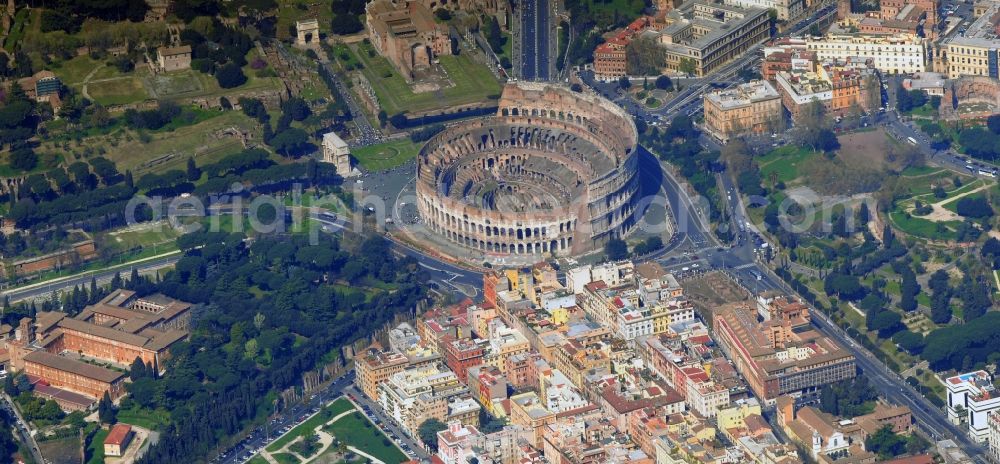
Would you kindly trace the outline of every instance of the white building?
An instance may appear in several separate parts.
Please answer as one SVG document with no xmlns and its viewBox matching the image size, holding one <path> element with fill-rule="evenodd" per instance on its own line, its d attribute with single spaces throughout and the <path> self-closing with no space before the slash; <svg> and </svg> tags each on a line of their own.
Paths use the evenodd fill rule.
<svg viewBox="0 0 1000 464">
<path fill-rule="evenodd" d="M 730 405 L 730 397 L 729 390 L 725 387 L 710 380 L 703 380 L 687 376 L 686 381 L 686 395 L 685 400 L 688 405 L 704 417 L 715 417 L 719 409 L 725 408 Z"/>
<path fill-rule="evenodd" d="M 805 0 L 725 0 L 725 4 L 745 8 L 758 8 L 768 10 L 772 9 L 776 11 L 777 15 L 777 19 L 784 21 L 794 18 L 802 14 L 805 8 L 806 4 Z"/>
<path fill-rule="evenodd" d="M 357 170 L 354 169 L 349 147 L 347 143 L 343 140 L 334 132 L 323 134 L 322 143 L 322 161 L 334 164 L 337 174 L 342 177 L 350 177 L 358 174 Z"/>
<path fill-rule="evenodd" d="M 541 395 L 545 402 L 546 409 L 552 412 L 558 413 L 581 408 L 590 404 L 580 393 L 567 377 L 562 372 L 557 369 L 551 369 L 541 373 Z"/>
<path fill-rule="evenodd" d="M 995 412 L 988 415 L 988 425 L 989 431 L 988 436 L 989 454 L 993 462 L 1000 462 L 1000 413 Z"/>
<path fill-rule="evenodd" d="M 870 60 L 873 67 L 890 74 L 916 73 L 925 71 L 926 57 L 924 40 L 918 36 L 900 34 L 891 36 L 881 35 L 855 34 L 846 35 L 830 34 L 819 38 L 807 38 L 806 42 L 807 50 L 814 52 L 819 61 L 834 60 L 841 62 L 854 62 Z"/>
<path fill-rule="evenodd" d="M 947 388 L 948 416 L 950 421 L 954 424 L 967 423 L 970 437 L 978 442 L 983 443 L 987 442 L 990 434 L 988 422 L 988 414 L 1000 408 L 1000 397 L 992 383 L 991 376 L 985 371 L 980 370 L 959 375 L 948 378 L 945 382 Z"/>
<path fill-rule="evenodd" d="M 552 290 L 541 295 L 540 302 L 542 309 L 551 314 L 555 310 L 562 308 L 571 308 L 576 305 L 576 297 L 574 293 L 565 289 Z"/>
<path fill-rule="evenodd" d="M 426 419 L 435 418 L 443 422 L 453 419 L 461 420 L 478 414 L 479 406 L 470 396 L 466 387 L 460 383 L 455 373 L 436 364 L 427 364 L 394 374 L 386 381 L 378 385 L 378 401 L 384 412 L 412 436 L 416 435 L 418 426 Z"/>
<path fill-rule="evenodd" d="M 625 340 L 632 340 L 638 337 L 654 334 L 654 318 L 649 308 L 638 308 L 632 305 L 628 305 L 617 309 L 614 329 L 617 336 Z"/>
</svg>

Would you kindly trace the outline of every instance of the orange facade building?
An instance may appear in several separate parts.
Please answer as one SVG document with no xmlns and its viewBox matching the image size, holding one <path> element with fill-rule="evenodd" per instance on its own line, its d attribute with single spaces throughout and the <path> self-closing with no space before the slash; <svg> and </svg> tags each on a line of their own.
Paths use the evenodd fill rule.
<svg viewBox="0 0 1000 464">
<path fill-rule="evenodd" d="M 30 377 L 35 377 L 43 380 L 46 384 L 99 399 L 107 392 L 113 400 L 125 394 L 124 384 L 125 374 L 39 350 L 28 354 L 24 357 L 25 373 Z"/>
</svg>

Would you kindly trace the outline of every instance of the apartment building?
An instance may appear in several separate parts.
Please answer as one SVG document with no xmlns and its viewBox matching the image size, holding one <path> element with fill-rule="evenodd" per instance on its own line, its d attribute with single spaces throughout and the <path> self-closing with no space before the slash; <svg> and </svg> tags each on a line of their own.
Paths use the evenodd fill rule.
<svg viewBox="0 0 1000 464">
<path fill-rule="evenodd" d="M 979 443 L 988 442 L 989 432 L 988 416 L 1000 408 L 1000 396 L 993 384 L 992 378 L 988 372 L 980 370 L 949 377 L 945 381 L 947 392 L 947 408 L 949 420 L 954 424 L 958 425 L 964 422 L 967 424 L 969 436 Z"/>
<path fill-rule="evenodd" d="M 362 392 L 373 401 L 378 401 L 378 385 L 388 380 L 391 376 L 404 370 L 409 364 L 407 358 L 400 353 L 392 351 L 382 351 L 372 350 L 363 356 L 355 358 L 356 383 Z"/>
<path fill-rule="evenodd" d="M 725 4 L 746 8 L 753 8 L 769 10 L 775 10 L 778 20 L 785 21 L 796 18 L 802 14 L 809 3 L 804 0 L 725 0 Z"/>
<path fill-rule="evenodd" d="M 770 133 L 780 128 L 783 117 L 781 96 L 769 82 L 762 80 L 742 84 L 732 89 L 724 89 L 703 94 L 705 130 L 725 144 L 733 137 L 746 134 Z"/>
<path fill-rule="evenodd" d="M 508 381 L 502 372 L 494 366 L 485 365 L 470 368 L 468 372 L 468 387 L 471 394 L 480 404 L 484 408 L 493 416 L 498 416 L 501 411 L 496 410 L 498 402 L 507 399 Z"/>
<path fill-rule="evenodd" d="M 925 39 L 914 35 L 905 34 L 895 35 L 860 34 L 828 34 L 822 37 L 810 37 L 806 39 L 807 50 L 814 53 L 818 61 L 834 60 L 841 63 L 854 62 L 869 62 L 872 67 L 888 74 L 906 74 L 926 71 L 926 48 Z"/>
<path fill-rule="evenodd" d="M 556 413 L 560 413 L 581 408 L 588 405 L 589 403 L 570 380 L 567 376 L 557 369 L 547 369 L 540 373 L 540 398 L 544 399 L 546 409 Z"/>
<path fill-rule="evenodd" d="M 728 388 L 721 384 L 712 381 L 703 370 L 701 374 L 687 375 L 685 378 L 685 402 L 691 409 L 696 411 L 704 417 L 715 417 L 720 409 L 724 408 L 730 405 L 730 393 Z"/>
<path fill-rule="evenodd" d="M 653 27 L 653 17 L 644 16 L 636 19 L 626 27 L 618 31 L 606 41 L 595 48 L 593 66 L 596 79 L 607 80 L 617 79 L 628 74 L 627 54 L 626 49 L 633 39 L 640 33 Z"/>
<path fill-rule="evenodd" d="M 793 121 L 799 122 L 811 104 L 819 103 L 823 108 L 824 114 L 831 117 L 842 117 L 848 115 L 853 111 L 862 112 L 872 111 L 880 106 L 881 100 L 877 76 L 871 70 L 828 63 L 810 68 L 795 68 L 789 71 L 779 71 L 773 76 L 783 105 L 790 113 Z"/>
<path fill-rule="evenodd" d="M 988 433 L 988 451 L 990 456 L 994 462 L 1000 462 L 1000 415 L 994 412 L 987 415 L 989 432 Z"/>
<path fill-rule="evenodd" d="M 754 394 L 764 403 L 772 404 L 779 395 L 800 395 L 816 394 L 823 385 L 854 377 L 856 373 L 855 359 L 850 353 L 831 340 L 810 329 L 793 331 L 791 323 L 774 320 L 763 323 L 757 323 L 755 310 L 743 305 L 727 305 L 714 313 L 713 326 L 719 345 L 746 380 Z"/>
<path fill-rule="evenodd" d="M 464 339 L 451 340 L 446 343 L 444 357 L 446 365 L 451 369 L 463 384 L 467 381 L 468 375 L 468 370 L 472 367 L 482 365 L 485 353 L 485 343 L 478 343 L 474 340 L 469 338 L 462 338 Z"/>
<path fill-rule="evenodd" d="M 487 347 L 487 351 L 482 362 L 496 367 L 501 370 L 505 369 L 507 359 L 512 356 L 520 354 L 525 354 L 530 351 L 531 346 L 527 338 L 518 330 L 506 326 L 500 319 L 495 319 L 488 324 L 489 328 L 489 339 Z"/>
<path fill-rule="evenodd" d="M 488 434 L 484 434 L 475 427 L 468 425 L 463 425 L 457 421 L 449 421 L 448 428 L 437 433 L 438 441 L 438 452 L 436 456 L 441 464 L 466 464 L 474 459 L 480 463 L 503 464 L 517 464 L 521 455 L 521 445 L 531 440 L 531 434 L 529 430 L 520 426 L 506 426 L 502 430 Z"/>
<path fill-rule="evenodd" d="M 510 419 L 512 424 L 523 426 L 532 431 L 532 441 L 531 445 L 538 449 L 542 448 L 545 427 L 555 421 L 556 417 L 556 413 L 550 411 L 545 407 L 544 402 L 535 392 L 526 392 L 511 397 L 510 402 L 511 412 Z"/>
<path fill-rule="evenodd" d="M 703 0 L 695 0 L 681 4 L 679 8 L 669 11 L 664 18 L 666 26 L 659 30 L 646 32 L 657 39 L 665 51 L 665 71 L 669 73 L 703 76 L 710 73 L 734 59 L 741 57 L 746 51 L 770 37 L 771 21 L 766 8 L 748 8 Z"/>
<path fill-rule="evenodd" d="M 985 11 L 969 26 L 964 34 L 955 34 L 945 41 L 946 60 L 949 79 L 956 79 L 962 76 L 986 76 L 994 78 L 1000 77 L 1000 35 L 997 28 L 1000 24 L 1000 3 L 990 1 Z"/>
<path fill-rule="evenodd" d="M 415 436 L 419 425 L 428 419 L 434 418 L 446 423 L 451 420 L 457 420 L 464 424 L 478 425 L 479 405 L 471 396 L 468 390 L 459 380 L 455 373 L 439 365 L 427 365 L 407 369 L 393 375 L 387 380 L 378 385 L 378 401 L 383 410 L 411 435 Z"/>
</svg>

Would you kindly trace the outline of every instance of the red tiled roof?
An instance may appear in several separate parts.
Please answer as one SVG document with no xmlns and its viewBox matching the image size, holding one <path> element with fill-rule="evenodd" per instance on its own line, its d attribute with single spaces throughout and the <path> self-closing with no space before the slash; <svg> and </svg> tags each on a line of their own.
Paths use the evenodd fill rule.
<svg viewBox="0 0 1000 464">
<path fill-rule="evenodd" d="M 131 431 L 130 425 L 118 423 L 111 430 L 104 442 L 104 444 L 118 445 L 119 446 L 123 445 L 128 435 Z"/>
</svg>

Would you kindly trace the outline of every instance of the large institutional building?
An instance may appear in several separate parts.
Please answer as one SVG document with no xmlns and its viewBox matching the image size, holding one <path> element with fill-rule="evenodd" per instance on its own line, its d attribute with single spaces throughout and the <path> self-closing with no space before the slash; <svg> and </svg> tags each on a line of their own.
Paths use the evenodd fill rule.
<svg viewBox="0 0 1000 464">
<path fill-rule="evenodd" d="M 639 184 L 637 173 L 637 132 L 632 118 L 619 107 L 601 97 L 576 92 L 559 85 L 520 82 L 505 85 L 496 116 L 466 121 L 450 126 L 427 142 L 417 157 L 417 205 L 426 226 L 434 233 L 458 245 L 487 254 L 518 255 L 572 255 L 598 248 L 610 239 L 627 236 L 637 224 L 634 214 Z"/>
<path fill-rule="evenodd" d="M 732 89 L 706 93 L 704 97 L 704 114 L 706 130 L 725 144 L 732 136 L 748 133 L 761 133 L 770 132 L 779 128 L 783 118 L 781 97 L 772 85 L 766 81 L 752 81 Z"/>
<path fill-rule="evenodd" d="M 956 34 L 945 43 L 949 79 L 955 79 L 961 76 L 986 76 L 994 78 L 1000 77 L 1000 35 L 997 30 L 1000 25 L 1000 3 L 991 2 L 985 12 L 981 15 L 970 25 L 964 34 Z"/>
<path fill-rule="evenodd" d="M 741 305 L 731 305 L 715 311 L 713 323 L 718 342 L 743 376 L 756 396 L 763 402 L 770 404 L 781 395 L 797 395 L 815 394 L 824 385 L 855 377 L 856 373 L 855 359 L 848 351 L 809 328 L 809 313 L 790 307 L 791 311 L 774 310 L 777 317 L 763 323 L 757 323 L 757 311 Z"/>
<path fill-rule="evenodd" d="M 5 334 L 5 345 L 12 368 L 25 372 L 36 386 L 36 390 L 56 400 L 66 409 L 86 409 L 106 392 L 114 399 L 124 394 L 123 384 L 125 376 L 122 372 L 86 363 L 81 358 L 110 363 L 125 369 L 138 358 L 149 367 L 161 368 L 171 346 L 186 338 L 191 317 L 189 304 L 174 300 L 159 294 L 141 297 L 128 290 L 116 290 L 99 302 L 86 308 L 79 314 L 72 318 L 61 312 L 41 312 L 33 319 L 23 318 L 12 336 Z"/>
<path fill-rule="evenodd" d="M 743 54 L 752 47 L 770 38 L 771 21 L 766 8 L 746 8 L 701 0 L 685 2 L 680 8 L 669 11 L 665 17 L 666 26 L 657 32 L 659 41 L 665 49 L 666 60 L 665 71 L 676 73 L 690 72 L 697 76 L 703 76 Z"/>
</svg>

